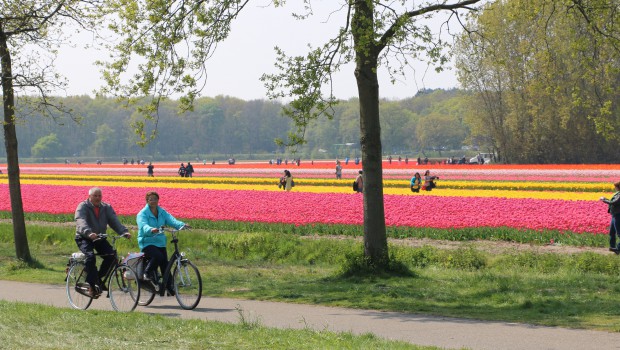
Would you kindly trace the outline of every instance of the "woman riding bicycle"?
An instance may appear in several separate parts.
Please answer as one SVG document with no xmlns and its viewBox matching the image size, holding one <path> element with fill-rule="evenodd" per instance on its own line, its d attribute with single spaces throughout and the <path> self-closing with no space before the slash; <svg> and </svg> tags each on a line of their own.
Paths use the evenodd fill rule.
<svg viewBox="0 0 620 350">
<path fill-rule="evenodd" d="M 165 234 L 160 232 L 160 227 L 167 225 L 179 229 L 185 226 L 189 228 L 186 224 L 176 219 L 164 209 L 158 205 L 159 197 L 157 192 L 151 191 L 146 193 L 146 206 L 137 214 L 138 236 L 138 243 L 140 249 L 148 259 L 144 272 L 143 280 L 150 281 L 152 272 L 159 266 L 162 276 L 168 264 L 168 256 L 166 248 L 167 242 Z M 170 285 L 166 288 L 172 296 L 174 293 Z"/>
</svg>

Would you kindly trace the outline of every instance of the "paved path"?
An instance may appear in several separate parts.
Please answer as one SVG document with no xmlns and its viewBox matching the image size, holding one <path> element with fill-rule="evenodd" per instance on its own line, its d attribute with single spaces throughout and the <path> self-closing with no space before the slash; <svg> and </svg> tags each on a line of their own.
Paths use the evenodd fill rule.
<svg viewBox="0 0 620 350">
<path fill-rule="evenodd" d="M 452 349 L 467 348 L 477 350 L 523 350 L 545 349 L 571 350 L 620 349 L 620 333 L 533 326 L 513 323 L 491 322 L 367 310 L 360 310 L 297 304 L 216 298 L 203 298 L 195 310 L 187 311 L 180 308 L 174 297 L 157 297 L 150 307 L 137 307 L 138 312 L 163 314 L 173 317 L 199 319 L 235 323 L 240 321 L 240 311 L 248 322 L 258 321 L 262 325 L 270 327 L 302 329 L 307 327 L 318 330 L 351 332 L 355 334 L 372 333 L 384 338 L 405 341 L 420 345 L 431 345 Z M 0 280 L 0 299 L 44 304 L 59 307 L 69 307 L 63 286 L 58 286 L 5 281 Z M 112 310 L 109 302 L 105 297 L 94 301 L 91 308 Z"/>
</svg>

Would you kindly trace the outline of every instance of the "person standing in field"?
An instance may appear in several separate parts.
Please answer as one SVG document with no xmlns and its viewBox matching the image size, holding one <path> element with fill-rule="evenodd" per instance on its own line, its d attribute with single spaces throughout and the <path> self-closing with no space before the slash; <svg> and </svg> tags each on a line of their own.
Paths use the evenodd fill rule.
<svg viewBox="0 0 620 350">
<path fill-rule="evenodd" d="M 154 177 L 154 165 L 153 167 L 152 162 L 149 162 L 149 165 L 147 167 L 147 176 L 150 177 Z M 133 160 L 132 161 L 133 163 Z"/>
<path fill-rule="evenodd" d="M 620 181 L 614 183 L 615 192 L 611 199 L 608 199 L 604 197 L 600 197 L 600 200 L 608 205 L 608 211 L 611 215 L 611 219 L 609 231 L 609 243 L 610 245 L 609 250 L 617 254 L 620 254 L 620 248 L 617 244 L 617 236 L 619 235 L 620 221 Z"/>
<path fill-rule="evenodd" d="M 335 171 L 336 177 L 336 179 L 341 179 L 342 177 L 342 167 L 339 160 L 338 162 L 337 160 L 336 165 Z"/>
<path fill-rule="evenodd" d="M 293 185 L 293 178 L 289 170 L 284 170 L 283 183 L 284 190 L 289 191 L 292 189 Z"/>
<path fill-rule="evenodd" d="M 193 166 L 188 160 L 187 166 L 185 168 L 185 177 L 193 177 L 194 170 Z"/>
<path fill-rule="evenodd" d="M 356 192 L 361 193 L 363 192 L 363 187 L 364 183 L 363 178 L 363 171 L 359 169 L 359 173 L 355 181 L 357 185 L 356 188 Z"/>
</svg>

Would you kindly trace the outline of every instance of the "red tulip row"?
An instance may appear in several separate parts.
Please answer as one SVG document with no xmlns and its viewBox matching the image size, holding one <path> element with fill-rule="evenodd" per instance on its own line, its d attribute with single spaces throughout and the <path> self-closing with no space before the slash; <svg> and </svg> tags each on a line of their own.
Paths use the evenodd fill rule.
<svg viewBox="0 0 620 350">
<path fill-rule="evenodd" d="M 540 230 L 553 230 L 600 234 L 607 232 L 609 217 L 604 204 L 594 201 L 576 201 L 498 198 L 415 196 L 385 195 L 385 217 L 387 225 L 396 226 L 445 228 L 486 227 L 505 227 Z M 305 224 L 319 223 L 330 224 L 353 224 L 358 225 L 363 223 L 363 200 L 361 194 L 285 192 L 279 191 L 216 190 L 159 188 L 160 205 L 178 218 L 253 222 Z M 88 187 L 44 185 L 22 185 L 22 195 L 25 211 L 56 214 L 73 213 L 78 203 L 88 197 Z M 135 215 L 145 204 L 144 195 L 149 190 L 142 188 L 120 187 L 102 187 L 104 202 L 110 203 L 119 215 Z M 0 186 L 0 210 L 11 211 L 7 184 Z"/>
</svg>

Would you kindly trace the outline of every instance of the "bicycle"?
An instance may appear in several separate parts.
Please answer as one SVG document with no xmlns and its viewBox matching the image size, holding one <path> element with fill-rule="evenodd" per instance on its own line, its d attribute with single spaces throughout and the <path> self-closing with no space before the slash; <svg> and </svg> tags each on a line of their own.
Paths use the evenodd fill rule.
<svg viewBox="0 0 620 350">
<path fill-rule="evenodd" d="M 141 280 L 142 296 L 143 298 L 139 300 L 138 304 L 142 306 L 148 306 L 153 301 L 156 294 L 164 297 L 168 284 L 171 278 L 173 291 L 179 304 L 183 309 L 190 310 L 194 309 L 200 301 L 202 294 L 202 280 L 198 269 L 185 255 L 185 253 L 179 251 L 177 233 L 185 228 L 185 226 L 178 230 L 170 229 L 166 230 L 162 225 L 159 234 L 165 234 L 165 230 L 171 233 L 171 241 L 174 246 L 174 251 L 165 270 L 163 278 L 161 277 L 156 267 L 152 273 L 151 281 L 147 281 Z"/>
<path fill-rule="evenodd" d="M 107 285 L 107 293 L 106 297 L 109 298 L 113 308 L 117 311 L 126 312 L 133 311 L 137 305 L 140 297 L 140 282 L 134 269 L 130 266 L 122 261 L 118 256 L 116 246 L 116 240 L 125 236 L 114 235 L 112 238 L 113 255 L 116 262 L 106 273 L 102 278 L 103 286 Z M 91 304 L 93 300 L 98 298 L 102 294 L 97 290 L 93 295 L 90 285 L 86 281 L 87 272 L 85 263 L 86 257 L 82 252 L 77 252 L 72 254 L 67 265 L 66 286 L 66 292 L 69 303 L 74 309 L 86 310 Z M 109 236 L 106 234 L 98 234 L 99 240 Z M 103 256 L 100 253 L 95 255 Z"/>
</svg>

